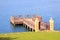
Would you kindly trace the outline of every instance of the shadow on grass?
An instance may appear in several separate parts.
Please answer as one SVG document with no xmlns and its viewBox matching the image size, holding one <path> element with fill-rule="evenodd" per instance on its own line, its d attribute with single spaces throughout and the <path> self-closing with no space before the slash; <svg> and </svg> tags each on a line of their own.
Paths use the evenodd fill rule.
<svg viewBox="0 0 60 40">
<path fill-rule="evenodd" d="M 18 38 L 14 38 L 6 37 L 0 37 L 0 40 L 13 40 Z"/>
</svg>

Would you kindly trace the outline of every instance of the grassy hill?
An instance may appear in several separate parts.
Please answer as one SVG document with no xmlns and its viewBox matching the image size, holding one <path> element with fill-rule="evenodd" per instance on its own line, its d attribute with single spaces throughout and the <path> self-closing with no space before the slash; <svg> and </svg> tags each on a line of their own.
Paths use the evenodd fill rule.
<svg viewBox="0 0 60 40">
<path fill-rule="evenodd" d="M 21 32 L 19 33 L 12 33 L 4 34 L 0 34 L 0 40 L 60 40 L 60 32 Z"/>
</svg>

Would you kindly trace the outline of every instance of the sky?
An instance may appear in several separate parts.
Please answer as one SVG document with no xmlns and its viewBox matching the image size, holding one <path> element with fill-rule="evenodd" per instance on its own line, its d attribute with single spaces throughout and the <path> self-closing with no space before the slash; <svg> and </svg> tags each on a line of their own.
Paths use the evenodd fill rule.
<svg viewBox="0 0 60 40">
<path fill-rule="evenodd" d="M 8 10 L 8 14 L 11 14 L 9 13 L 10 12 L 14 13 L 18 13 L 16 14 L 20 13 L 24 14 L 25 12 L 25 14 L 31 12 L 29 13 L 34 13 L 35 14 L 36 13 L 40 15 L 41 13 L 41 15 L 46 14 L 46 15 L 51 14 L 49 15 L 54 15 L 54 12 L 60 14 L 59 13 L 60 9 L 60 0 L 0 0 L 0 10 L 2 11 L 3 10 L 6 14 L 7 9 Z M 57 12 L 55 12 L 55 11 L 56 11 Z M 1 13 L 2 13 L 2 12 L 1 12 Z"/>
</svg>

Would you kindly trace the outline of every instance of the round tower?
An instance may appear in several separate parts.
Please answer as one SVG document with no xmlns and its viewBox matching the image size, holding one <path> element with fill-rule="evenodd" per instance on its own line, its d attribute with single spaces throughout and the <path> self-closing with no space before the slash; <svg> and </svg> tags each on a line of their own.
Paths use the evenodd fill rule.
<svg viewBox="0 0 60 40">
<path fill-rule="evenodd" d="M 50 30 L 53 31 L 54 31 L 54 21 L 51 16 L 49 21 L 50 23 Z"/>
</svg>

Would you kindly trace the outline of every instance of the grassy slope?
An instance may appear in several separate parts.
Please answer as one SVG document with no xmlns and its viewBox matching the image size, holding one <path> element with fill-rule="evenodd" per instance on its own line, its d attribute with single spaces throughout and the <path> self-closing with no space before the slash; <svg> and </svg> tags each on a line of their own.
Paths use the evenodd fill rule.
<svg viewBox="0 0 60 40">
<path fill-rule="evenodd" d="M 7 34 L 0 34 L 0 40 L 60 40 L 60 32 L 25 32 L 27 33 L 23 32 L 21 33 L 12 33 L 5 35 Z"/>
</svg>

